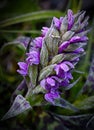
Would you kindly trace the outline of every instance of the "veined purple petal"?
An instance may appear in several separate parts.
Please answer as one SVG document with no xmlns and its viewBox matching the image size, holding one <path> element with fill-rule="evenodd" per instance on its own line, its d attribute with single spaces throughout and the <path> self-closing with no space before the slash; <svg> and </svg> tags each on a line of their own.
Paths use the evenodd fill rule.
<svg viewBox="0 0 94 130">
<path fill-rule="evenodd" d="M 82 38 L 81 36 L 81 42 L 84 42 L 88 40 L 88 37 L 87 36 L 83 36 Z"/>
<path fill-rule="evenodd" d="M 59 28 L 60 26 L 60 20 L 58 18 L 54 17 L 53 19 L 55 26 L 55 27 Z"/>
<path fill-rule="evenodd" d="M 40 82 L 41 88 L 42 86 L 45 90 L 49 91 L 58 89 L 59 85 L 58 84 L 53 77 L 49 77 L 45 79 L 44 79 Z"/>
<path fill-rule="evenodd" d="M 66 41 L 62 43 L 59 47 L 59 53 L 61 53 L 69 46 L 70 42 L 68 41 Z"/>
<path fill-rule="evenodd" d="M 17 70 L 17 72 L 23 76 L 26 76 L 27 75 L 27 71 L 21 70 Z"/>
<path fill-rule="evenodd" d="M 68 65 L 72 68 L 74 68 L 74 66 L 71 62 L 67 61 L 62 62 Z"/>
<path fill-rule="evenodd" d="M 45 99 L 49 102 L 53 104 L 54 104 L 54 100 L 58 98 L 60 98 L 59 92 L 55 91 L 57 92 L 50 92 L 46 94 L 45 95 Z"/>
<path fill-rule="evenodd" d="M 55 17 L 53 19 L 55 27 L 58 29 L 60 29 L 61 24 L 63 19 L 63 17 L 59 17 L 61 18 L 59 19 Z"/>
<path fill-rule="evenodd" d="M 46 85 L 46 79 L 44 79 L 41 81 L 40 82 L 41 88 L 42 86 L 45 90 L 46 88 L 45 89 Z"/>
<path fill-rule="evenodd" d="M 72 64 L 75 65 L 77 64 L 80 59 L 78 58 L 80 57 L 77 57 L 72 60 L 71 61 Z"/>
<path fill-rule="evenodd" d="M 66 75 L 64 69 L 64 67 L 63 69 L 61 64 L 60 64 L 56 66 L 55 65 L 54 71 L 55 69 L 56 75 L 58 75 L 59 78 L 63 78 L 64 79 Z M 67 67 L 67 69 L 68 69 L 68 68 Z"/>
<path fill-rule="evenodd" d="M 54 71 L 55 69 L 57 76 L 59 73 L 59 71 L 60 67 L 61 66 L 57 65 L 54 67 Z"/>
<path fill-rule="evenodd" d="M 55 80 L 57 81 L 55 82 L 61 83 L 62 81 L 63 80 L 56 76 L 50 76 Z"/>
<path fill-rule="evenodd" d="M 67 87 L 69 84 L 68 80 L 66 78 L 65 80 L 61 82 L 60 86 L 63 87 Z"/>
<path fill-rule="evenodd" d="M 46 80 L 47 83 L 52 86 L 55 86 L 55 80 L 50 77 L 49 76 Z"/>
<path fill-rule="evenodd" d="M 28 64 L 24 62 L 18 62 L 19 68 L 21 68 L 17 70 L 17 72 L 24 76 L 26 76 L 28 72 Z"/>
<path fill-rule="evenodd" d="M 42 33 L 42 35 L 45 36 L 49 29 L 48 27 L 42 27 L 42 31 L 41 29 Z"/>
<path fill-rule="evenodd" d="M 42 46 L 42 42 L 43 38 L 41 37 L 37 37 L 37 39 L 36 37 L 34 41 L 35 43 L 35 47 L 37 48 L 41 48 Z"/>
<path fill-rule="evenodd" d="M 33 64 L 37 64 L 35 65 L 39 64 L 40 60 L 40 57 L 39 52 L 35 51 L 30 51 L 32 52 L 28 53 L 27 54 L 28 57 L 26 59 L 27 63 L 31 65 Z"/>
<path fill-rule="evenodd" d="M 75 36 L 70 39 L 70 43 L 80 42 L 81 38 L 82 37 L 76 36 Z"/>
<path fill-rule="evenodd" d="M 68 12 L 68 29 L 69 31 L 72 27 L 74 23 L 74 18 L 72 10 L 69 9 Z"/>
<path fill-rule="evenodd" d="M 72 52 L 75 53 L 83 53 L 84 51 L 84 49 L 82 48 L 77 48 L 77 49 Z"/>
<path fill-rule="evenodd" d="M 66 72 L 69 71 L 69 68 L 64 62 L 60 64 L 60 68 Z"/>
<path fill-rule="evenodd" d="M 83 42 L 85 42 L 89 39 L 85 36 L 79 37 L 80 36 L 75 36 L 70 39 L 70 43 Z"/>
<path fill-rule="evenodd" d="M 73 77 L 71 73 L 72 72 L 67 72 L 67 77 L 69 80 L 74 78 Z"/>
<path fill-rule="evenodd" d="M 27 63 L 23 62 L 18 62 L 18 66 L 19 64 L 20 69 L 26 69 L 27 67 Z"/>
</svg>

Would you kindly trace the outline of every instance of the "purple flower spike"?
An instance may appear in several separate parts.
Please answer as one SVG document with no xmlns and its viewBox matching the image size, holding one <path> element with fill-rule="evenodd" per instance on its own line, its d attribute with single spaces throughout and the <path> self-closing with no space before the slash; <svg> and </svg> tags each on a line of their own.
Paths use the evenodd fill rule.
<svg viewBox="0 0 94 130">
<path fill-rule="evenodd" d="M 48 27 L 42 27 L 42 31 L 41 29 L 42 33 L 42 36 L 45 36 L 49 29 Z"/>
<path fill-rule="evenodd" d="M 35 65 L 39 64 L 40 60 L 39 52 L 35 51 L 31 51 L 30 53 L 27 53 L 27 57 L 28 56 L 26 60 L 28 64 L 32 65 L 33 64 L 37 64 Z"/>
<path fill-rule="evenodd" d="M 26 38 L 24 39 L 20 39 L 27 50 L 25 51 L 28 51 L 26 59 L 25 58 L 26 63 L 22 62 L 19 62 L 18 64 L 20 68 L 17 72 L 24 76 L 28 75 L 30 77 L 30 81 L 28 82 L 32 82 L 32 86 L 37 87 L 41 87 L 43 88 L 39 91 L 45 90 L 42 92 L 45 93 L 45 99 L 49 102 L 55 105 L 54 100 L 58 98 L 59 98 L 63 91 L 64 90 L 60 87 L 67 87 L 71 86 L 70 81 L 73 79 L 72 74 L 73 69 L 80 59 L 81 55 L 83 55 L 84 51 L 83 47 L 87 44 L 88 37 L 86 36 L 88 32 L 87 28 L 86 27 L 88 23 L 88 17 L 84 18 L 85 14 L 85 12 L 80 12 L 76 14 L 73 14 L 72 10 L 69 9 L 67 13 L 68 14 L 63 17 L 58 18 L 54 17 L 53 18 L 52 23 L 50 27 L 43 27 L 41 36 L 35 38 L 34 40 Z M 30 69 L 29 73 L 27 68 L 31 66 L 35 68 L 36 69 Z M 26 43 L 30 43 L 30 46 L 26 46 L 29 45 Z M 37 94 L 37 89 L 33 90 L 36 91 Z M 33 74 L 32 76 L 29 74 Z"/>
<path fill-rule="evenodd" d="M 74 18 L 72 10 L 69 9 L 68 12 L 68 29 L 69 31 L 72 27 L 74 23 Z"/>
<path fill-rule="evenodd" d="M 59 92 L 57 90 L 56 92 L 52 91 L 53 92 L 50 92 L 46 94 L 45 95 L 45 99 L 49 102 L 53 104 L 54 104 L 54 100 L 58 98 L 60 98 Z"/>
<path fill-rule="evenodd" d="M 43 38 L 42 37 L 38 37 L 34 40 L 35 44 L 36 49 L 37 48 L 41 48 L 42 46 L 42 42 Z"/>
<path fill-rule="evenodd" d="M 27 63 L 23 62 L 18 62 L 19 68 L 21 68 L 16 71 L 22 75 L 22 76 L 26 76 L 28 72 L 28 67 Z"/>
<path fill-rule="evenodd" d="M 59 47 L 59 53 L 61 53 L 69 46 L 70 42 L 68 41 L 66 41 L 62 43 Z"/>
</svg>

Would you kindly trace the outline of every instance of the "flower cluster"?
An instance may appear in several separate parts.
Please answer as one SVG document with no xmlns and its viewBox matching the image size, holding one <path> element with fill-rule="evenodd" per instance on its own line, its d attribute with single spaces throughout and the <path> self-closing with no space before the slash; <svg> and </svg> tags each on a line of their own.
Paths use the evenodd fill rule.
<svg viewBox="0 0 94 130">
<path fill-rule="evenodd" d="M 45 99 L 53 104 L 55 99 L 59 98 L 61 93 L 60 89 L 62 89 L 62 87 L 66 87 L 69 86 L 71 79 L 73 79 L 72 75 L 72 71 L 77 63 L 78 63 L 80 56 L 84 54 L 84 51 L 83 46 L 85 46 L 87 42 L 88 38 L 86 35 L 88 31 L 87 29 L 86 31 L 86 27 L 88 24 L 88 17 L 87 17 L 84 19 L 85 12 L 80 12 L 76 14 L 72 14 L 74 13 L 70 10 L 68 10 L 67 15 L 64 17 L 60 17 L 60 19 L 59 19 L 55 17 L 53 18 L 52 23 L 50 28 L 46 27 L 43 27 L 42 30 L 42 35 L 39 37 L 38 37 L 31 41 L 29 51 L 26 55 L 27 56 L 25 62 L 19 62 L 18 64 L 20 69 L 18 70 L 17 70 L 20 74 L 24 76 L 29 75 L 29 74 L 28 70 L 29 66 L 36 65 L 38 68 L 38 73 L 36 76 L 36 88 L 38 84 L 45 90 L 46 90 L 45 97 Z"/>
</svg>

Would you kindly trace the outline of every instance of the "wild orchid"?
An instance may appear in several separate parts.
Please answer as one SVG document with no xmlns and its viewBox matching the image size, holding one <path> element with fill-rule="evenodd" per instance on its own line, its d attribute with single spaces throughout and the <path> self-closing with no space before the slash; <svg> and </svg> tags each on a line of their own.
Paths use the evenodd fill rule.
<svg viewBox="0 0 94 130">
<path fill-rule="evenodd" d="M 30 108 L 31 108 L 32 103 L 30 106 L 29 101 L 30 97 L 35 96 L 41 92 L 45 102 L 51 103 L 53 105 L 63 107 L 67 107 L 62 104 L 64 103 L 70 107 L 68 108 L 73 108 L 73 110 L 78 110 L 73 106 L 71 105 L 62 98 L 62 94 L 63 94 L 65 90 L 69 89 L 75 85 L 72 82 L 73 78 L 72 74 L 76 66 L 76 65 L 79 61 L 81 56 L 85 54 L 84 46 L 87 44 L 88 39 L 87 35 L 88 31 L 86 28 L 88 24 L 88 17 L 84 18 L 85 14 L 85 12 L 83 11 L 76 14 L 73 14 L 72 10 L 69 9 L 66 16 L 65 17 L 61 17 L 59 18 L 53 17 L 52 22 L 50 27 L 43 27 L 41 31 L 42 31 L 41 36 L 34 38 L 36 39 L 27 38 L 23 39 L 19 38 L 18 40 L 24 47 L 26 51 L 25 60 L 23 61 L 18 62 L 18 64 L 19 68 L 18 68 L 17 72 L 22 75 L 24 79 L 23 80 L 20 86 L 21 86 L 23 90 L 26 85 L 28 89 L 24 98 L 22 95 L 16 95 L 14 102 L 11 108 L 8 112 L 4 117 L 4 119 L 12 117 Z M 20 112 L 19 112 L 15 114 L 16 111 L 14 110 L 16 106 L 17 102 L 19 107 L 22 107 Z"/>
</svg>

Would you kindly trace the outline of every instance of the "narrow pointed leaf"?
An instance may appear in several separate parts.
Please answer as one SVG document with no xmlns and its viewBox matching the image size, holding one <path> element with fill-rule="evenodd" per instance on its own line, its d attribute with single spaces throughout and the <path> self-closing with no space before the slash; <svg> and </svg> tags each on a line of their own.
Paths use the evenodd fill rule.
<svg viewBox="0 0 94 130">
<path fill-rule="evenodd" d="M 27 84 L 26 86 L 26 82 L 27 81 L 23 80 L 21 82 L 13 93 L 11 97 L 11 102 L 13 102 L 14 98 L 19 94 L 20 94 L 24 91 L 26 90 Z"/>
<path fill-rule="evenodd" d="M 67 109 L 77 112 L 79 111 L 77 108 L 70 103 L 64 99 L 63 98 L 59 98 L 54 100 L 54 105 L 57 106 Z"/>
<path fill-rule="evenodd" d="M 46 66 L 47 66 L 48 62 L 48 50 L 46 45 L 44 41 L 43 44 L 40 55 L 40 63 L 42 67 L 42 68 Z"/>
<path fill-rule="evenodd" d="M 65 55 L 63 54 L 59 54 L 55 56 L 54 56 L 51 62 L 51 64 L 56 64 L 61 62 L 61 60 L 62 62 L 65 57 Z"/>
<path fill-rule="evenodd" d="M 77 83 L 80 79 L 80 76 L 76 81 L 69 85 L 70 86 L 65 87 L 65 90 L 68 90 L 72 88 L 73 86 L 77 84 Z"/>
<path fill-rule="evenodd" d="M 34 12 L 25 14 L 11 18 L 8 19 L 0 22 L 0 26 L 1 28 L 4 27 L 15 24 L 23 22 L 25 22 L 29 21 L 42 19 L 47 18 L 52 18 L 54 16 L 62 16 L 62 13 L 58 11 L 37 11 L 39 12 Z"/>
<path fill-rule="evenodd" d="M 29 74 L 30 80 L 32 84 L 32 87 L 35 87 L 36 85 L 37 78 L 38 70 L 38 66 L 36 65 L 31 65 L 33 66 L 29 66 Z"/>
<path fill-rule="evenodd" d="M 31 107 L 28 101 L 26 101 L 26 100 L 22 95 L 18 95 L 15 99 L 11 107 L 7 113 L 6 113 L 2 119 L 3 120 L 16 116 L 29 109 L 31 109 Z"/>
<path fill-rule="evenodd" d="M 94 58 L 93 56 L 93 61 L 92 61 L 89 73 L 88 77 L 85 84 L 84 85 L 82 91 L 82 93 L 93 94 L 94 94 Z"/>
<path fill-rule="evenodd" d="M 50 112 L 52 113 L 50 113 L 53 117 L 54 118 L 58 121 L 64 122 L 63 123 L 66 127 L 71 126 L 71 129 L 73 126 L 73 128 L 81 130 L 79 129 L 85 129 L 86 127 L 86 130 L 87 130 L 87 128 L 89 122 L 87 121 L 90 121 L 92 118 L 93 116 L 94 118 L 93 114 L 87 114 L 77 115 L 69 116 L 61 115 L 54 113 Z M 88 128 L 90 128 L 90 124 L 89 127 Z"/>
<path fill-rule="evenodd" d="M 76 106 L 81 110 L 89 110 L 94 109 L 94 96 L 89 96 L 91 97 L 88 97 L 82 100 L 82 99 L 75 101 L 75 104 L 74 102 L 75 106 Z"/>
<path fill-rule="evenodd" d="M 55 63 L 54 65 L 50 65 L 44 68 L 40 71 L 39 80 L 39 81 L 45 78 L 51 74 L 52 74 L 55 66 Z"/>
</svg>

